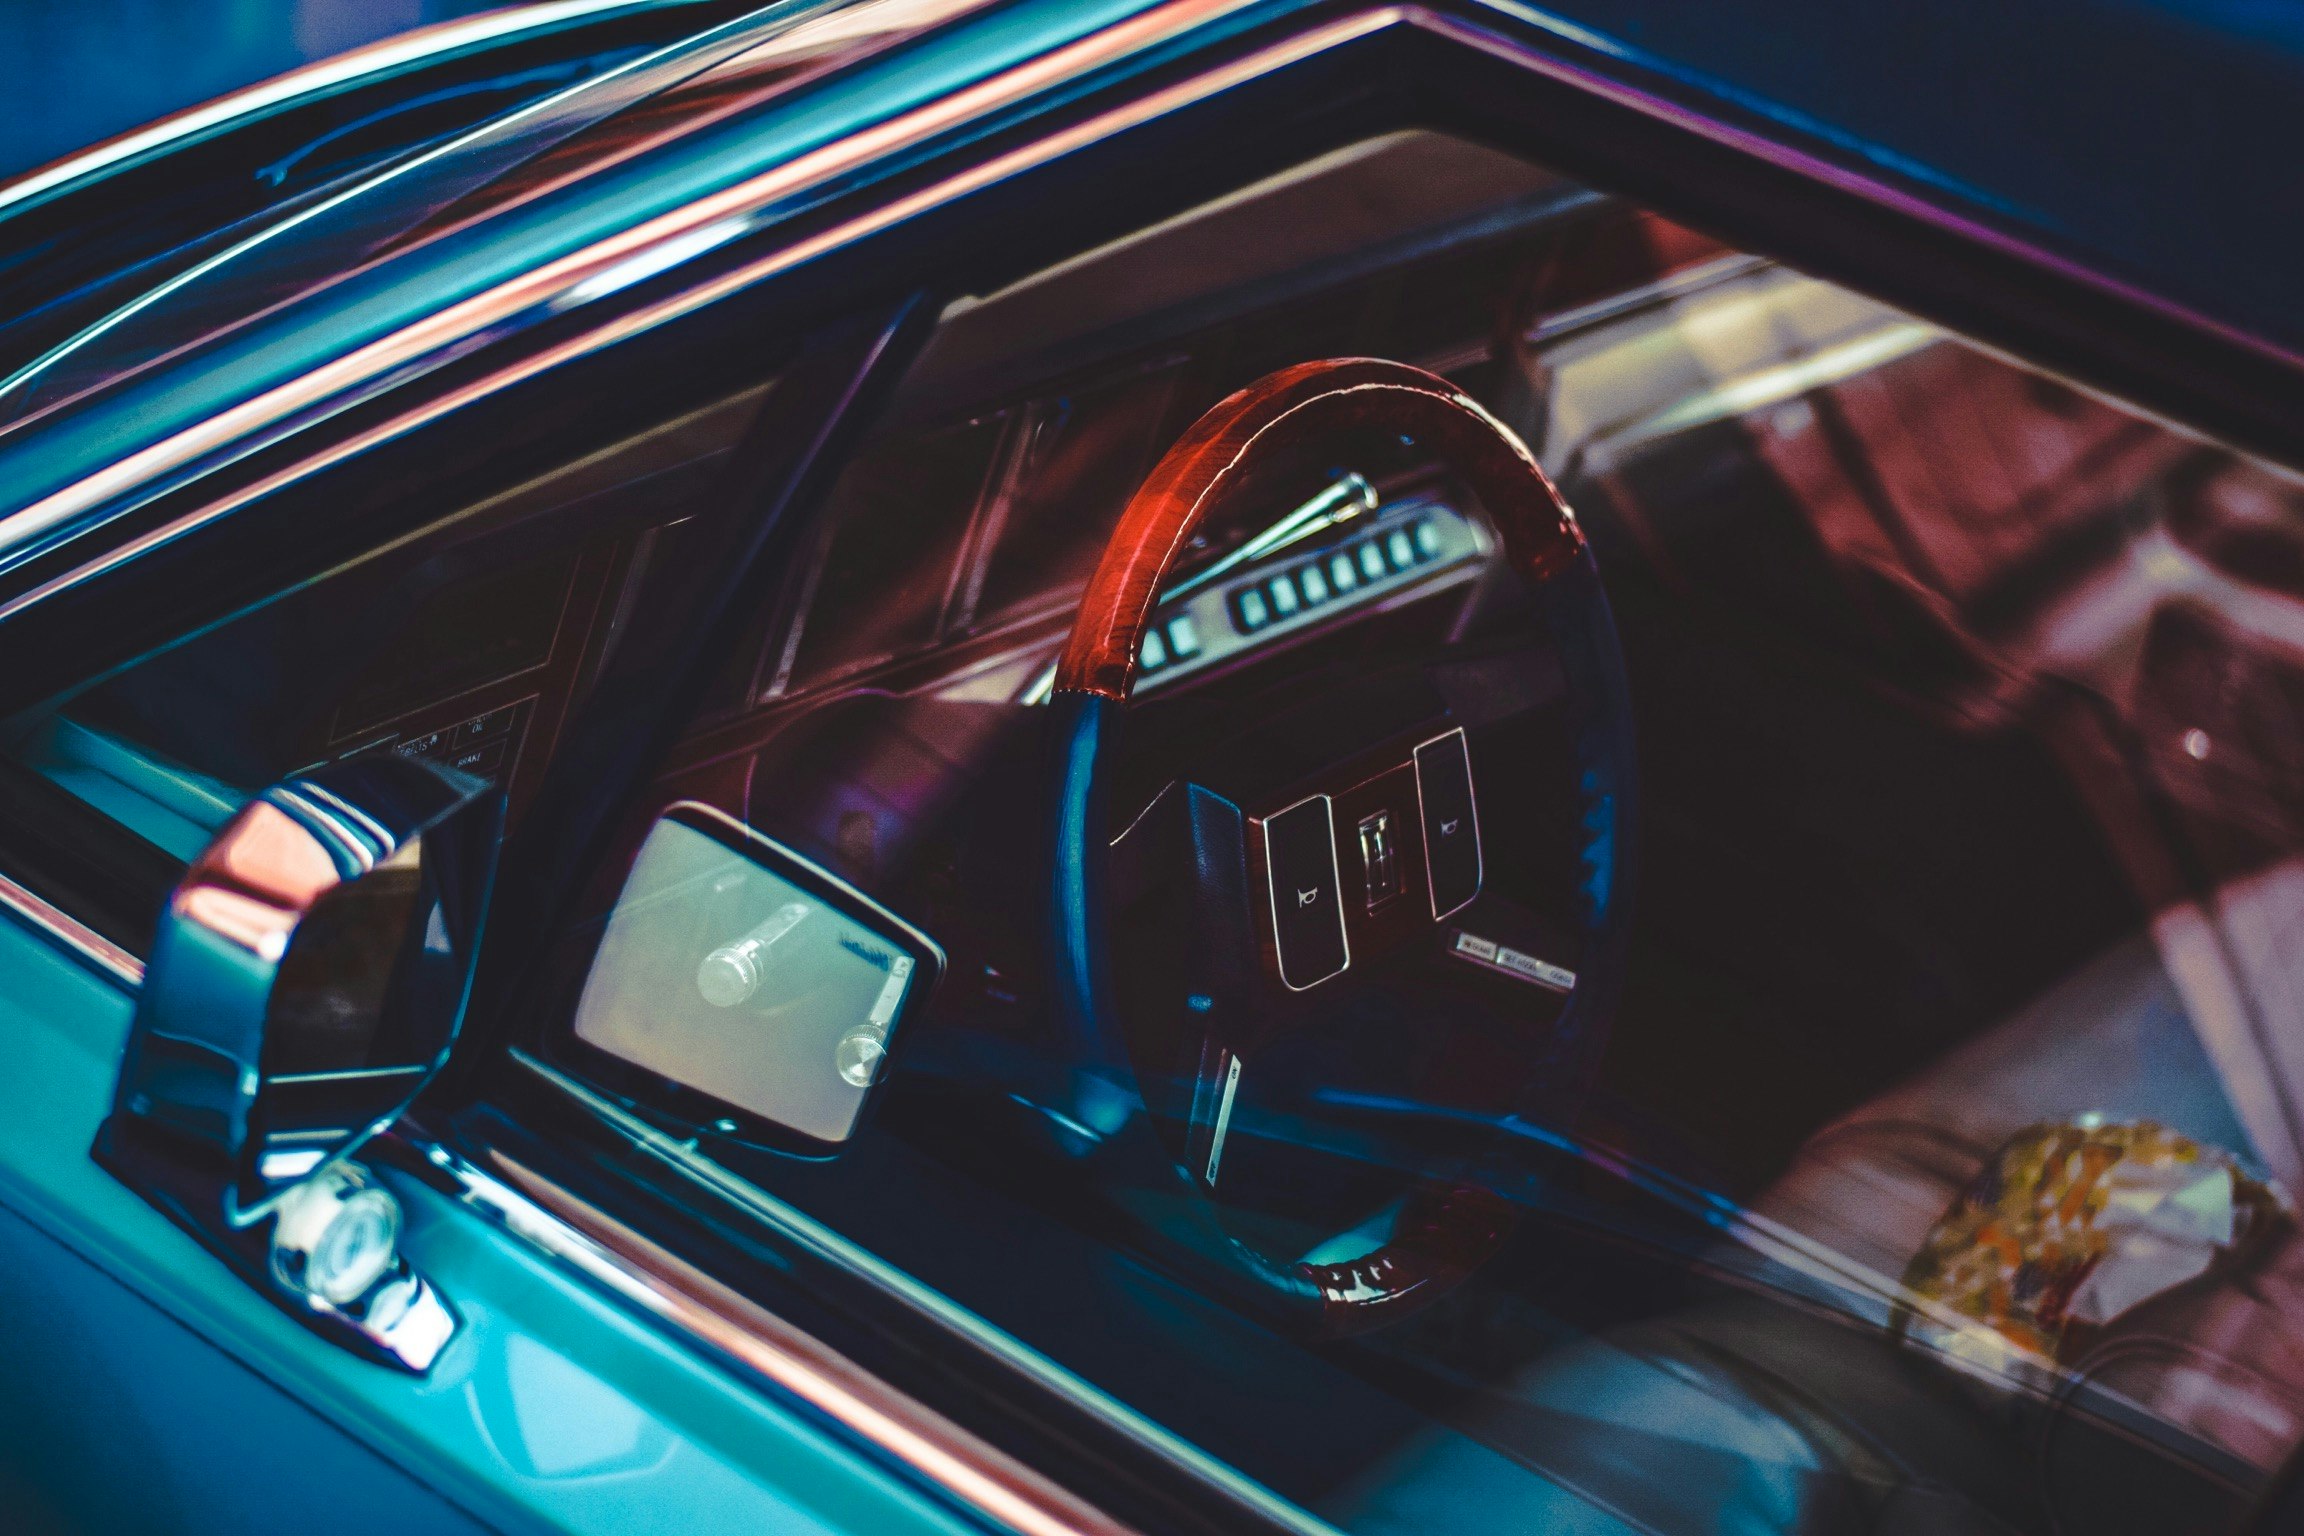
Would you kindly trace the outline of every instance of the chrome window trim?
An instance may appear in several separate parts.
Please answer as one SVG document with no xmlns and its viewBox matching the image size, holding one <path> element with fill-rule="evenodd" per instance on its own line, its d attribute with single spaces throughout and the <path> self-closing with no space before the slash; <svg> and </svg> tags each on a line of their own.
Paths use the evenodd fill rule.
<svg viewBox="0 0 2304 1536">
<path fill-rule="evenodd" d="M 113 981 L 132 992 L 141 988 L 145 970 L 144 961 L 9 877 L 0 872 L 0 907 L 55 941 Z"/>
<path fill-rule="evenodd" d="M 136 365 L 102 383 L 69 387 L 57 398 L 24 402 L 22 393 L 109 333 L 295 230 L 396 183 L 420 177 L 470 151 L 485 152 L 506 136 L 541 127 L 554 143 L 562 127 L 579 134 L 650 98 L 733 65 L 756 69 L 782 54 L 807 53 L 838 39 L 876 34 L 910 38 L 988 2 L 984 0 L 883 0 L 877 7 L 834 0 L 791 0 L 769 24 L 756 15 L 676 41 L 482 122 L 463 133 L 265 226 L 136 296 L 0 379 L 0 438 L 20 429 L 37 430 L 38 421 L 144 372 Z M 675 242 L 646 268 L 650 276 L 705 248 Z M 874 28 L 866 18 L 876 9 L 911 10 L 910 25 Z M 580 285 L 571 298 L 597 296 Z"/>
<path fill-rule="evenodd" d="M 616 13 L 668 8 L 695 0 L 541 0 L 434 23 L 292 69 L 279 75 L 168 115 L 0 183 L 0 218 L 111 171 L 252 117 L 444 55 L 534 32 L 548 32 L 567 23 L 601 19 Z"/>
<path fill-rule="evenodd" d="M 667 1135 L 574 1078 L 523 1050 L 509 1052 L 515 1062 L 605 1124 L 640 1152 L 682 1173 L 864 1286 L 894 1297 L 1087 1415 L 1112 1426 L 1158 1454 L 1177 1475 L 1213 1487 L 1273 1525 L 1306 1536 L 1337 1536 L 1334 1528 L 1078 1376 L 1045 1355 L 795 1207 L 753 1185 L 686 1142 Z"/>
<path fill-rule="evenodd" d="M 423 1149 L 425 1159 L 456 1182 L 463 1203 L 676 1333 L 827 1417 L 974 1513 L 1022 1536 L 1136 1536 L 1133 1529 L 752 1301 L 502 1153 L 487 1153 L 493 1174 L 438 1146 Z"/>
</svg>

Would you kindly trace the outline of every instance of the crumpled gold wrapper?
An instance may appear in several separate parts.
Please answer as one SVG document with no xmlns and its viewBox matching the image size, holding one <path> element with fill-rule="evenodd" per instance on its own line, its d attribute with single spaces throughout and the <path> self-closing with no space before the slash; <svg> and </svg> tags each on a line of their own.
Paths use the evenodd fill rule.
<svg viewBox="0 0 2304 1536">
<path fill-rule="evenodd" d="M 1947 1354 L 1986 1365 L 1978 1331 L 2023 1354 L 2068 1364 L 2094 1332 L 2141 1302 L 2245 1256 L 2291 1209 L 2285 1196 L 2268 1182 L 2245 1171 L 2233 1157 L 2148 1121 L 2112 1122 L 2092 1117 L 2028 1127 L 2004 1144 L 1933 1228 L 1903 1277 L 1909 1297 L 1897 1320 L 1898 1330 Z"/>
</svg>

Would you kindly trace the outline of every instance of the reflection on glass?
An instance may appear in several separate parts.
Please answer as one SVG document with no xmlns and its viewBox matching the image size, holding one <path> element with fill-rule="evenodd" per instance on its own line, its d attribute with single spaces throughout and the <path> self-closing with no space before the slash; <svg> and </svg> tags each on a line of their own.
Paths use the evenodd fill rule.
<svg viewBox="0 0 2304 1536">
<path fill-rule="evenodd" d="M 844 502 L 857 563 L 818 634 L 931 633 L 922 593 L 946 616 L 884 687 L 789 693 L 761 712 L 732 802 L 826 849 L 878 896 L 932 927 L 954 978 L 913 1023 L 881 1114 L 836 1157 L 804 1166 L 756 1144 L 714 1148 L 715 1161 L 1265 1491 L 1358 1536 L 1414 1531 L 2232 1530 L 2304 1437 L 2304 1141 L 2304 479 L 2139 418 L 1814 278 L 1639 225 L 1601 221 L 1514 233 L 1521 276 L 1467 241 L 1456 287 L 1348 304 L 1329 286 L 1172 343 L 1126 333 L 1106 364 L 1032 363 L 1049 334 L 1098 335 L 1120 286 L 1084 263 L 1065 324 L 1015 328 L 998 397 L 922 385 L 916 410 L 1008 412 L 1005 444 L 902 523 L 914 546 L 964 551 L 947 581 L 916 580 L 883 495 Z M 1126 898 L 1108 936 L 1123 1051 L 1082 1039 L 1047 937 L 1057 866 L 1047 716 L 973 684 L 994 646 L 1037 647 L 1185 407 L 1257 367 L 1337 352 L 1451 360 L 1450 378 L 1537 444 L 1591 539 L 1624 647 L 1640 751 L 1637 920 L 1606 1054 L 1590 1088 L 1558 1111 L 1511 1086 L 1560 1081 L 1542 1010 L 1589 968 L 1547 934 L 1571 884 L 1604 872 L 1569 784 L 1551 636 L 1513 582 L 1485 580 L 1447 614 L 1367 603 L 1429 551 L 1385 523 L 1223 575 L 1244 664 L 1200 673 L 1128 720 L 1141 778 L 1106 868 Z M 1380 773 L 1339 801 L 1334 844 L 1356 924 L 1352 967 L 1309 993 L 1284 993 L 1234 895 L 1247 859 L 1214 805 L 1282 808 L 1328 765 L 1359 765 L 1427 692 L 1461 715 L 1482 825 L 1483 884 L 1461 923 L 1438 923 L 1420 798 L 1386 800 Z M 792 954 L 827 943 L 812 893 L 752 884 L 669 935 L 625 995 L 758 1056 L 680 1065 L 683 1082 L 871 1083 L 907 978 L 871 970 L 792 1038 L 767 1025 Z M 1439 1168 L 1518 1221 L 1494 1252 L 1357 1333 L 1318 1333 L 1174 1256 L 1199 1221 L 1289 1273 L 1432 1253 L 1448 1225 L 1399 1192 Z M 1210 532 L 1200 571 L 1318 488 L 1323 478 Z M 1525 347 L 1413 328 L 1444 314 L 1524 325 Z M 718 717 L 671 764 L 678 794 L 733 740 Z M 1312 468 L 1419 485 L 1354 442 Z M 1429 933 L 1388 954 L 1358 935 L 1412 916 Z M 1230 248 L 1168 266 L 1211 281 L 1239 276 Z M 1350 620 L 1299 646 L 1310 607 Z M 1190 354 L 1172 389 L 1140 359 Z M 626 904 L 661 880 L 652 842 Z M 698 890 L 738 858 L 707 849 Z"/>
<path fill-rule="evenodd" d="M 651 831 L 612 915 L 580 1002 L 575 1027 L 578 1038 L 611 1054 L 820 1142 L 847 1139 L 885 1054 L 888 1034 L 916 974 L 916 961 L 876 933 L 728 845 L 669 819 Z"/>
<path fill-rule="evenodd" d="M 1003 418 L 993 416 L 927 435 L 895 439 L 863 453 L 840 478 L 825 516 L 831 535 L 809 576 L 804 614 L 774 672 L 782 687 L 797 690 L 925 646 L 937 639 L 956 561 L 1003 430 Z"/>
<path fill-rule="evenodd" d="M 1180 371 L 1172 366 L 1135 373 L 1117 381 L 1058 393 L 1039 403 L 1016 482 L 999 514 L 998 541 L 989 556 L 974 612 L 979 625 L 986 628 L 1069 600 L 1084 583 L 1132 494 L 1162 447 Z"/>
</svg>

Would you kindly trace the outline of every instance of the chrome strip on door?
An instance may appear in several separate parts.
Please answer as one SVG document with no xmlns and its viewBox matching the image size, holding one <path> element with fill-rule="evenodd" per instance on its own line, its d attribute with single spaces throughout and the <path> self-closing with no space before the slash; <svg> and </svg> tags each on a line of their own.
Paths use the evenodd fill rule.
<svg viewBox="0 0 2304 1536">
<path fill-rule="evenodd" d="M 493 1156 L 494 1175 L 435 1147 L 425 1155 L 460 1184 L 466 1202 L 617 1296 L 831 1418 L 981 1515 L 1022 1536 L 1134 1536 L 1133 1530 L 953 1421 L 891 1387 L 836 1351 L 501 1153 Z"/>
<path fill-rule="evenodd" d="M 134 991 L 141 987 L 145 971 L 144 961 L 7 876 L 0 874 L 0 905 L 31 926 L 47 934 L 113 980 Z"/>
<path fill-rule="evenodd" d="M 1124 1404 L 920 1281 L 794 1207 L 738 1177 L 688 1144 L 668 1136 L 524 1050 L 510 1053 L 519 1064 L 599 1118 L 644 1153 L 678 1170 L 857 1282 L 891 1296 L 1084 1413 L 1110 1424 L 1157 1453 L 1178 1476 L 1214 1487 L 1272 1525 L 1307 1536 L 1335 1536 L 1334 1528 Z"/>
<path fill-rule="evenodd" d="M 425 26 L 314 62 L 172 114 L 0 183 L 0 215 L 111 169 L 248 118 L 446 54 L 576 22 L 601 19 L 619 11 L 641 11 L 664 0 L 545 0 L 539 3 L 490 10 Z"/>
</svg>

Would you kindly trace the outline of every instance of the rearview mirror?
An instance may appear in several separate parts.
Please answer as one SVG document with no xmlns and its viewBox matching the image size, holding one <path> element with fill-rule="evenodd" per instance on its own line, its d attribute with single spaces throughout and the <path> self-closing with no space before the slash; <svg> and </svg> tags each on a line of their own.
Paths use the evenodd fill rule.
<svg viewBox="0 0 2304 1536">
<path fill-rule="evenodd" d="M 501 830 L 502 795 L 486 782 L 412 758 L 387 754 L 318 767 L 261 793 L 232 820 L 190 868 L 163 911 L 130 1034 L 112 1112 L 97 1143 L 98 1159 L 294 1311 L 370 1353 L 422 1370 L 455 1324 L 442 1302 L 397 1258 L 398 1205 L 348 1159 L 403 1111 L 445 1060 L 463 1015 Z"/>
</svg>

